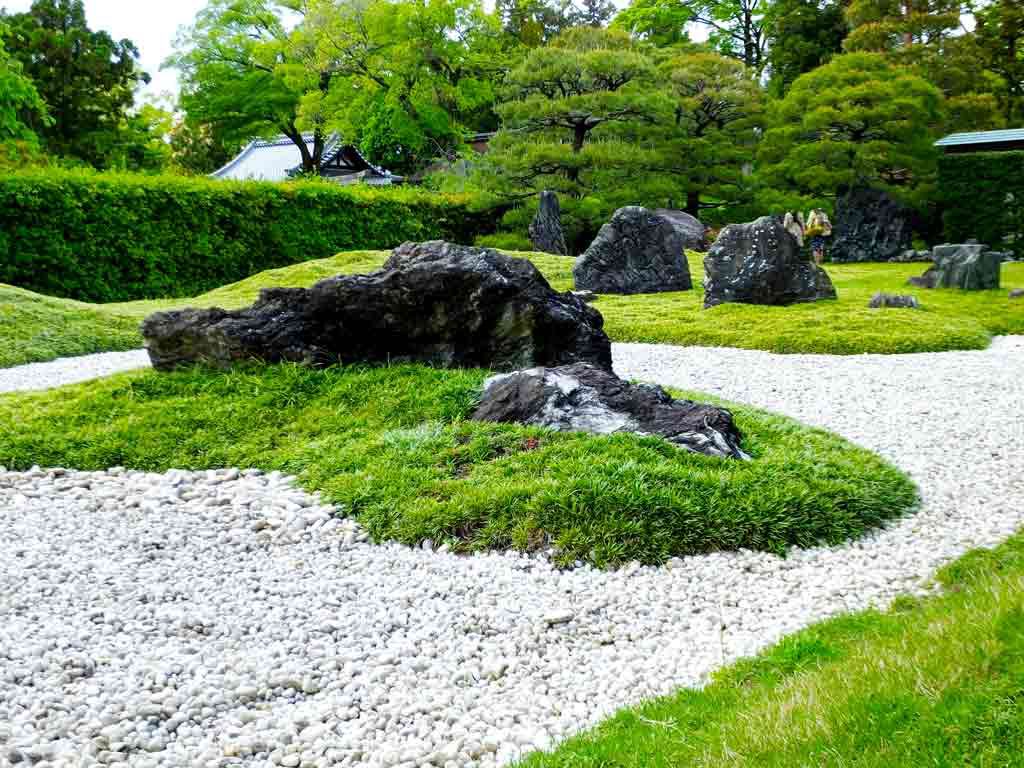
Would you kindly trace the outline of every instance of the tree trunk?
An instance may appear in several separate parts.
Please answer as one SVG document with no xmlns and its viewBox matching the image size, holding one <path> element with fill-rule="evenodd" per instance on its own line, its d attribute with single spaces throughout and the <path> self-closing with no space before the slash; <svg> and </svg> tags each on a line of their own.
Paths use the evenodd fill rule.
<svg viewBox="0 0 1024 768">
<path fill-rule="evenodd" d="M 699 219 L 700 209 L 700 190 L 687 190 L 686 206 L 685 211 L 692 216 Z"/>
</svg>

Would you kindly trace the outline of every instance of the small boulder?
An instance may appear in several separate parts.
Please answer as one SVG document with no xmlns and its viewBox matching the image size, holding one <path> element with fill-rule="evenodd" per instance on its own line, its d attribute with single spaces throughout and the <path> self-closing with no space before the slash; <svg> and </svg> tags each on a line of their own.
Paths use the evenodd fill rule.
<svg viewBox="0 0 1024 768">
<path fill-rule="evenodd" d="M 568 253 L 560 218 L 560 208 L 557 196 L 553 191 L 545 190 L 540 193 L 539 207 L 536 214 L 528 228 L 529 238 L 535 250 L 560 255 L 567 255 Z"/>
<path fill-rule="evenodd" d="M 869 308 L 896 308 L 919 309 L 920 305 L 917 298 L 911 295 L 903 295 L 891 294 L 883 292 L 876 292 L 869 301 Z"/>
<path fill-rule="evenodd" d="M 973 243 L 937 245 L 932 250 L 933 264 L 922 276 L 909 278 L 909 284 L 924 288 L 957 288 L 965 290 L 981 290 L 998 288 L 1000 284 L 1000 273 L 1004 254 L 992 251 L 984 244 Z"/>
<path fill-rule="evenodd" d="M 561 431 L 573 431 L 607 434 L 622 432 L 660 436 L 679 448 L 711 456 L 744 459 L 749 458 L 741 449 L 741 435 L 729 411 L 715 406 L 684 400 L 675 400 L 659 386 L 628 383 L 610 372 L 585 363 L 549 368 L 541 367 L 495 376 L 486 382 L 482 398 L 472 415 L 473 420 L 534 425 Z"/>
<path fill-rule="evenodd" d="M 1024 298 L 1024 289 L 1017 288 L 1010 291 L 1008 297 L 1010 299 L 1019 299 Z"/>
<path fill-rule="evenodd" d="M 837 262 L 889 261 L 898 259 L 911 248 L 914 214 L 912 210 L 894 200 L 887 192 L 873 188 L 861 187 L 852 190 L 836 201 L 833 241 L 829 252 L 831 260 Z"/>
<path fill-rule="evenodd" d="M 584 362 L 611 370 L 610 344 L 599 312 L 569 293 L 556 293 L 532 263 L 491 249 L 436 242 L 407 243 L 396 249 L 380 271 L 361 275 L 341 275 L 323 280 L 308 288 L 265 288 L 254 305 L 243 310 L 195 309 L 154 313 L 143 322 L 142 330 L 153 366 L 161 371 L 198 362 L 224 367 L 253 359 L 269 362 L 293 361 L 321 367 L 339 363 L 420 362 L 443 367 L 480 367 L 501 370 Z"/>
<path fill-rule="evenodd" d="M 680 229 L 678 219 L 637 206 L 627 206 L 616 211 L 611 220 L 603 225 L 595 239 L 573 267 L 576 290 L 588 290 L 598 293 L 633 294 L 688 290 L 693 286 L 684 250 L 689 241 L 686 233 Z"/>
<path fill-rule="evenodd" d="M 786 228 L 782 216 L 764 216 L 750 223 L 729 225 L 723 229 L 704 259 L 705 277 L 705 309 L 729 302 L 776 305 L 836 298 L 836 291 L 826 271 L 805 258 L 796 238 Z"/>
</svg>

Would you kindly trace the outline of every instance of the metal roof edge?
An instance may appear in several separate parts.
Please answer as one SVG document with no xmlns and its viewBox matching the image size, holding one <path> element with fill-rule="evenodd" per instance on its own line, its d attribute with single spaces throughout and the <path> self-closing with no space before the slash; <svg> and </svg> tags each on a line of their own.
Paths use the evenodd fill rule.
<svg viewBox="0 0 1024 768">
<path fill-rule="evenodd" d="M 251 152 L 255 147 L 257 142 L 254 140 L 249 142 L 242 151 L 222 167 L 210 174 L 211 178 L 220 178 L 235 166 Z"/>
</svg>

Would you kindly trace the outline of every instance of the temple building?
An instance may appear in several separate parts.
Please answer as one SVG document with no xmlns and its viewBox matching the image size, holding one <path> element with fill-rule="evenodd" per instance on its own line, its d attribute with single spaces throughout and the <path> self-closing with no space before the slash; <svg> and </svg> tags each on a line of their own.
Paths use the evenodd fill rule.
<svg viewBox="0 0 1024 768">
<path fill-rule="evenodd" d="M 211 175 L 214 179 L 281 181 L 298 176 L 302 170 L 302 157 L 298 146 L 289 138 L 283 136 L 273 139 L 252 141 L 233 159 Z M 404 178 L 368 162 L 355 146 L 345 143 L 336 135 L 332 135 L 325 140 L 320 170 L 320 176 L 333 182 L 344 185 L 363 183 L 378 186 L 384 186 L 404 183 Z M 314 140 L 312 135 L 304 136 L 309 152 L 313 152 Z"/>
</svg>

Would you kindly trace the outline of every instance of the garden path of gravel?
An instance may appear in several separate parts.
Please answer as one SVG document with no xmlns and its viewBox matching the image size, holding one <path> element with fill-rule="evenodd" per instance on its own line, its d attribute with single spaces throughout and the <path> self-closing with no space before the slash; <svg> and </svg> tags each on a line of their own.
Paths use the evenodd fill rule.
<svg viewBox="0 0 1024 768">
<path fill-rule="evenodd" d="M 918 591 L 939 566 L 975 546 L 993 546 L 1024 524 L 1024 337 L 1003 337 L 985 351 L 861 357 L 782 356 L 744 350 L 615 345 L 616 369 L 625 376 L 709 392 L 790 415 L 841 434 L 886 456 L 914 476 L 925 497 L 921 511 L 846 546 L 796 551 L 787 559 L 752 552 L 691 557 L 662 568 L 629 568 L 609 574 L 586 568 L 560 574 L 542 560 L 497 554 L 466 557 L 365 542 L 357 526 L 331 518 L 329 509 L 278 476 L 228 470 L 208 473 L 0 473 L 0 764 L 174 766 L 268 765 L 489 766 L 560 740 L 625 704 L 703 681 L 708 672 L 816 620 Z M 14 368 L 0 380 L 26 382 Z"/>
</svg>

